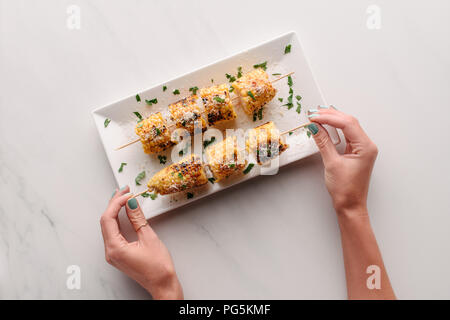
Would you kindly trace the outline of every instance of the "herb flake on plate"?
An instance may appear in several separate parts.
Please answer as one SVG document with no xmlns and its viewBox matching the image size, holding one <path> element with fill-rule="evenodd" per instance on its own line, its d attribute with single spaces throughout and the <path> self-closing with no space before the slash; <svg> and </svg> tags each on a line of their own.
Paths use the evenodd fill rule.
<svg viewBox="0 0 450 320">
<path fill-rule="evenodd" d="M 118 170 L 119 173 L 123 171 L 124 166 L 128 165 L 126 164 L 128 163 L 121 163 L 120 168 Z"/>
<path fill-rule="evenodd" d="M 141 185 L 141 181 L 145 178 L 146 174 L 145 171 L 141 171 L 143 172 L 139 173 L 135 179 L 136 186 L 137 185 L 141 186 L 139 185 Z"/>
<path fill-rule="evenodd" d="M 111 119 L 107 118 L 106 118 L 104 122 L 104 126 L 105 128 L 108 127 L 109 123 L 110 125 Z"/>
<path fill-rule="evenodd" d="M 140 94 L 136 94 L 136 101 L 139 102 L 141 101 L 141 99 L 139 95 Z"/>
<path fill-rule="evenodd" d="M 214 184 L 215 180 L 215 178 L 211 177 L 212 178 L 208 178 L 208 181 L 212 184 Z"/>
<path fill-rule="evenodd" d="M 205 149 L 211 144 L 215 141 L 216 138 L 213 136 L 210 140 L 206 140 L 203 142 L 203 146 Z"/>
<path fill-rule="evenodd" d="M 263 63 L 253 65 L 253 66 L 255 69 L 262 68 L 265 72 L 267 69 L 267 61 L 266 61 L 262 62 Z"/>
<path fill-rule="evenodd" d="M 154 200 L 157 198 L 157 194 L 155 193 L 151 194 L 147 192 L 146 192 L 141 195 L 141 196 L 145 198 L 146 198 L 150 197 L 153 201 Z"/>
<path fill-rule="evenodd" d="M 162 89 L 164 93 L 167 89 L 167 86 L 164 85 L 162 88 Z"/>
<path fill-rule="evenodd" d="M 158 158 L 160 162 L 160 164 L 165 164 L 167 161 L 167 157 L 162 155 L 158 155 Z"/>
<path fill-rule="evenodd" d="M 134 111 L 136 112 L 132 112 L 136 115 L 137 118 L 138 116 L 139 121 L 137 122 L 143 121 L 143 119 L 142 115 L 138 112 Z"/>
<path fill-rule="evenodd" d="M 190 199 L 194 197 L 194 194 L 190 192 L 188 192 L 187 195 L 187 199 Z"/>
<path fill-rule="evenodd" d="M 226 74 L 225 73 L 226 77 L 230 83 L 236 81 L 236 77 L 233 76 L 227 73 Z"/>
<path fill-rule="evenodd" d="M 242 76 L 242 68 L 240 65 L 237 70 L 238 70 L 237 74 L 237 78 L 241 78 Z"/>
<path fill-rule="evenodd" d="M 291 44 L 289 44 L 285 47 L 284 54 L 287 54 L 291 52 Z"/>
<path fill-rule="evenodd" d="M 250 90 L 249 92 L 248 90 L 247 95 L 251 97 L 253 101 L 256 101 L 256 99 L 252 92 Z"/>
<path fill-rule="evenodd" d="M 174 91 L 173 89 L 173 94 L 175 95 L 179 95 L 180 93 L 179 89 L 175 89 Z"/>
<path fill-rule="evenodd" d="M 255 164 L 253 163 L 249 163 L 247 167 L 243 172 L 245 174 L 247 174 L 251 171 Z"/>
<path fill-rule="evenodd" d="M 150 106 L 154 104 L 157 104 L 158 102 L 157 98 L 156 98 L 149 100 L 145 100 L 146 104 Z"/>
<path fill-rule="evenodd" d="M 196 86 L 189 88 L 189 91 L 192 92 L 193 95 L 196 95 L 198 90 L 200 89 Z"/>
</svg>

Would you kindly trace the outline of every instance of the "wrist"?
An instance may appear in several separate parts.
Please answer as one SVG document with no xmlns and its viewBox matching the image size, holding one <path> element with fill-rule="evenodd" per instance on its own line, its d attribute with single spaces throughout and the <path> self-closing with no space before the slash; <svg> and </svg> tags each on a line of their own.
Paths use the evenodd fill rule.
<svg viewBox="0 0 450 320">
<path fill-rule="evenodd" d="M 184 298 L 182 288 L 180 283 L 175 272 L 166 275 L 156 283 L 149 283 L 143 286 L 152 296 L 154 300 L 179 300 Z"/>
<path fill-rule="evenodd" d="M 338 218 L 342 218 L 361 217 L 367 217 L 368 215 L 368 210 L 366 205 L 360 204 L 362 205 L 348 206 L 335 206 L 335 209 L 338 216 Z"/>
</svg>

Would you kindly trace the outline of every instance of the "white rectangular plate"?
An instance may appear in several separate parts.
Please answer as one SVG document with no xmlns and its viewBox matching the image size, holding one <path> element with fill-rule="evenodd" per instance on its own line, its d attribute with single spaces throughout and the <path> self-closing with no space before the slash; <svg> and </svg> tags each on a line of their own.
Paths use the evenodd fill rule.
<svg viewBox="0 0 450 320">
<path fill-rule="evenodd" d="M 325 104 L 324 99 L 311 71 L 298 38 L 293 31 L 284 35 L 255 47 L 139 93 L 142 102 L 137 102 L 134 95 L 93 111 L 93 116 L 118 186 L 130 185 L 131 192 L 136 193 L 145 189 L 147 179 L 170 163 L 170 150 L 160 154 L 167 155 L 168 162 L 164 165 L 160 163 L 156 155 L 148 155 L 143 152 L 140 142 L 118 151 L 113 150 L 119 146 L 138 137 L 133 133 L 138 118 L 132 113 L 137 110 L 143 117 L 161 111 L 164 115 L 168 114 L 168 105 L 190 94 L 188 90 L 192 86 L 205 87 L 211 85 L 211 79 L 215 79 L 213 84 L 228 83 L 225 73 L 236 75 L 237 67 L 242 66 L 244 73 L 253 70 L 253 65 L 267 61 L 267 72 L 272 80 L 276 78 L 273 73 L 285 74 L 293 71 L 294 107 L 289 110 L 282 104 L 286 103 L 289 89 L 286 78 L 274 83 L 278 95 L 265 107 L 264 119 L 255 121 L 243 113 L 241 108 L 237 106 L 238 119 L 227 127 L 245 129 L 254 127 L 272 120 L 281 132 L 288 130 L 308 121 L 305 112 L 310 108 Z M 188 200 L 185 192 L 163 196 L 159 195 L 155 200 L 140 197 L 140 202 L 147 219 L 194 201 L 261 174 L 261 167 L 256 165 L 247 175 L 236 175 L 223 182 L 207 185 L 191 191 L 195 196 Z M 290 135 L 286 135 L 286 142 L 291 146 L 280 156 L 279 163 L 280 167 L 308 156 L 318 151 L 313 139 L 308 137 L 306 130 L 301 129 Z M 334 128 L 327 128 L 335 144 L 339 143 L 339 136 Z M 136 185 L 135 178 L 142 171 L 147 172 L 141 186 Z M 300 95 L 302 108 L 301 113 L 296 112 L 296 95 Z M 147 106 L 144 99 L 158 98 L 157 105 Z M 284 48 L 291 43 L 291 52 L 284 55 Z M 127 164 L 121 173 L 117 172 L 123 161 Z M 175 95 L 171 92 L 175 89 L 180 89 L 181 95 Z M 112 120 L 106 129 L 104 122 L 107 118 Z M 167 90 L 163 93 L 162 86 L 167 86 Z M 284 98 L 282 103 L 277 98 Z"/>
</svg>

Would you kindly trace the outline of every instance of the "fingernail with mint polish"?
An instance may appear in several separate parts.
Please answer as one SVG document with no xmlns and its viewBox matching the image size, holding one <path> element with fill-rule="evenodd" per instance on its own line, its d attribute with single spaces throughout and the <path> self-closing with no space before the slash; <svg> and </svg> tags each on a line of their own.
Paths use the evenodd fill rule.
<svg viewBox="0 0 450 320">
<path fill-rule="evenodd" d="M 328 109 L 329 107 L 330 106 L 320 105 L 319 104 L 319 108 L 324 109 Z"/>
<path fill-rule="evenodd" d="M 117 190 L 115 189 L 112 194 L 111 196 L 111 200 L 113 198 L 116 193 Z"/>
<path fill-rule="evenodd" d="M 317 125 L 314 123 L 312 123 L 308 125 L 308 129 L 312 132 L 313 135 L 316 135 L 317 134 L 319 130 Z"/>
<path fill-rule="evenodd" d="M 312 118 L 320 116 L 319 114 L 313 113 L 315 114 L 311 114 L 307 116 L 308 118 Z"/>
<path fill-rule="evenodd" d="M 120 191 L 121 191 L 125 190 L 127 186 L 126 185 L 122 187 L 121 186 Z"/>
<path fill-rule="evenodd" d="M 128 207 L 132 210 L 133 210 L 137 209 L 138 205 L 137 200 L 134 198 L 132 198 L 128 200 Z"/>
<path fill-rule="evenodd" d="M 309 109 L 308 112 L 311 113 L 316 113 L 320 111 L 317 109 Z"/>
</svg>

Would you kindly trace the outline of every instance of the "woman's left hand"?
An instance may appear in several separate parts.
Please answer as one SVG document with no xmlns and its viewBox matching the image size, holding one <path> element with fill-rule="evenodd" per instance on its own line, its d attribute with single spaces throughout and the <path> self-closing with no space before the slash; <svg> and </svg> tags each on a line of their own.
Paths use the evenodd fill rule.
<svg viewBox="0 0 450 320">
<path fill-rule="evenodd" d="M 100 221 L 105 247 L 105 255 L 107 262 L 123 272 L 136 281 L 142 286 L 156 299 L 183 299 L 183 292 L 175 271 L 173 262 L 167 249 L 147 222 L 136 199 L 130 199 L 129 188 L 128 186 L 120 190 L 116 190 L 106 210 L 101 217 Z M 130 221 L 137 233 L 138 240 L 134 242 L 128 242 L 121 233 L 119 228 L 118 217 L 119 211 L 125 205 L 127 215 Z"/>
</svg>

